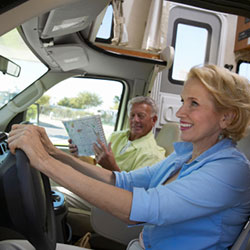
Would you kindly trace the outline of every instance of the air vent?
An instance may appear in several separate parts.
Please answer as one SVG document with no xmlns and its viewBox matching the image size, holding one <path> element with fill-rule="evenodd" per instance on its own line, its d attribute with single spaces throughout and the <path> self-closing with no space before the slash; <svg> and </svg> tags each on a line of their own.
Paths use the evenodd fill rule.
<svg viewBox="0 0 250 250">
<path fill-rule="evenodd" d="M 1 14 L 11 9 L 16 7 L 21 4 L 29 0 L 1 0 L 0 3 L 0 14 Z"/>
<path fill-rule="evenodd" d="M 1 164 L 8 154 L 9 151 L 8 147 L 7 142 L 3 141 L 1 142 L 0 143 L 0 164 Z"/>
</svg>

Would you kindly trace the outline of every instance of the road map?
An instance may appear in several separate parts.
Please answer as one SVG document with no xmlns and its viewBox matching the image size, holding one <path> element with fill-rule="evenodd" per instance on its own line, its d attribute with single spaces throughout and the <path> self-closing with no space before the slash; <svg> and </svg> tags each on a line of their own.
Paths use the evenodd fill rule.
<svg viewBox="0 0 250 250">
<path fill-rule="evenodd" d="M 98 115 L 92 115 L 94 116 L 89 116 L 83 117 L 79 119 L 71 120 L 67 121 L 63 121 L 63 123 L 69 136 L 72 140 L 72 143 L 77 145 L 78 149 L 78 155 L 81 156 L 89 156 L 94 155 L 93 147 L 93 143 L 97 143 L 97 138 L 100 138 L 101 141 L 107 145 L 107 144 L 100 116 Z"/>
</svg>

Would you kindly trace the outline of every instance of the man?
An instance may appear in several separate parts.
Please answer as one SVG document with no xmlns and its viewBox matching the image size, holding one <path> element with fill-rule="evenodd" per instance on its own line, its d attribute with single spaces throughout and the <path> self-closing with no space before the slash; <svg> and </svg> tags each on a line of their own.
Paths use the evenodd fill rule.
<svg viewBox="0 0 250 250">
<path fill-rule="evenodd" d="M 98 144 L 94 144 L 94 150 L 97 163 L 108 170 L 115 171 L 130 171 L 145 166 L 149 166 L 164 159 L 165 154 L 165 150 L 157 145 L 152 130 L 157 120 L 157 108 L 153 99 L 149 97 L 140 96 L 131 99 L 128 104 L 129 129 L 121 131 L 115 132 L 110 136 L 108 147 L 99 140 L 98 139 Z M 77 146 L 73 144 L 69 144 L 70 152 L 75 155 L 77 155 Z"/>
</svg>

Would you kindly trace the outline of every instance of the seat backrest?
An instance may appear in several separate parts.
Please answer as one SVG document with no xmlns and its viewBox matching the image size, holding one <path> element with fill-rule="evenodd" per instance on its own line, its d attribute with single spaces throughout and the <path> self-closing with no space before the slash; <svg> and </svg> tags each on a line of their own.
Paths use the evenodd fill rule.
<svg viewBox="0 0 250 250">
<path fill-rule="evenodd" d="M 248 249 L 247 247 L 250 234 L 250 220 L 248 220 L 239 236 L 233 245 L 230 249 L 233 250 L 244 250 Z"/>
<path fill-rule="evenodd" d="M 165 155 L 166 157 L 174 151 L 173 143 L 180 140 L 180 133 L 179 126 L 177 123 L 173 122 L 169 122 L 165 124 L 164 124 L 159 132 L 156 137 L 156 141 L 158 145 L 164 148 L 166 152 Z"/>
<path fill-rule="evenodd" d="M 246 155 L 246 156 L 250 161 L 250 127 L 248 127 L 247 131 L 247 135 L 243 138 L 237 143 L 237 148 Z"/>
<path fill-rule="evenodd" d="M 242 231 L 233 245 L 231 249 L 232 250 L 244 250 L 249 249 L 249 247 L 250 241 L 249 243 L 250 235 L 250 218 L 245 225 Z M 237 148 L 246 155 L 246 156 L 250 161 L 250 126 L 247 130 L 247 135 L 237 143 Z"/>
<path fill-rule="evenodd" d="M 123 222 L 110 214 L 102 210 L 92 206 L 91 211 L 91 218 L 90 216 L 91 225 L 94 231 L 100 235 L 104 237 L 125 245 L 128 245 L 129 242 L 134 239 L 139 237 L 139 234 L 142 230 L 142 226 L 128 227 L 128 225 Z"/>
</svg>

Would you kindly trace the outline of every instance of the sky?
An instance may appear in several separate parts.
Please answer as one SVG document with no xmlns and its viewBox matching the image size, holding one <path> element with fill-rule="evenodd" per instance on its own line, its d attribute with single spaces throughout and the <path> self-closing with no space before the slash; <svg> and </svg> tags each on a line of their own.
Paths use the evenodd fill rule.
<svg viewBox="0 0 250 250">
<path fill-rule="evenodd" d="M 197 65 L 203 64 L 205 60 L 205 55 L 208 36 L 208 31 L 204 28 L 197 27 L 183 24 L 178 24 L 176 43 L 175 48 L 175 54 L 173 66 L 173 74 L 172 78 L 178 80 L 185 80 L 187 72 L 189 71 L 192 66 Z M 189 58 L 188 59 L 183 58 Z"/>
<path fill-rule="evenodd" d="M 239 72 L 239 74 L 247 78 L 248 78 L 249 82 L 250 80 L 250 64 L 246 62 L 242 62 L 240 65 Z"/>
<path fill-rule="evenodd" d="M 112 7 L 113 6 L 109 5 L 106 11 L 104 18 L 100 27 L 97 34 L 97 37 L 102 37 L 100 38 L 108 39 L 110 36 L 112 20 L 112 14 L 113 12 Z"/>
<path fill-rule="evenodd" d="M 93 79 L 83 78 L 71 78 L 63 81 L 50 89 L 45 94 L 51 96 L 51 104 L 55 104 L 61 99 L 65 97 L 75 97 L 81 92 L 85 91 L 95 93 L 100 96 L 103 101 L 103 103 L 100 107 L 104 109 L 108 109 L 114 105 L 113 99 L 116 95 L 120 97 L 122 92 L 123 86 L 120 82 L 108 80 Z"/>
</svg>

